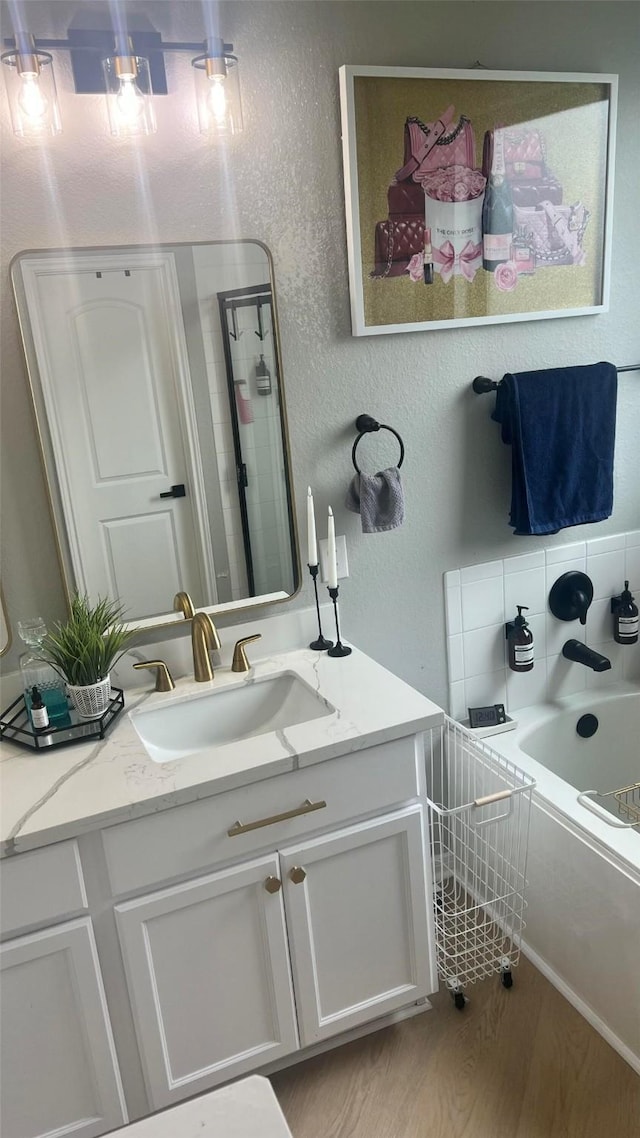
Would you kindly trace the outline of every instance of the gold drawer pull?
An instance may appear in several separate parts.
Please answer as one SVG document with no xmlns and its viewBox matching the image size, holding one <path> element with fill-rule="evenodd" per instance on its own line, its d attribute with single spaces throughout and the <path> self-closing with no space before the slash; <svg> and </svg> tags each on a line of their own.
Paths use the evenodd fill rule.
<svg viewBox="0 0 640 1138">
<path fill-rule="evenodd" d="M 299 866 L 293 866 L 289 873 L 290 880 L 295 884 L 299 884 L 303 882 L 307 875 L 305 869 Z"/>
<path fill-rule="evenodd" d="M 267 892 L 271 894 L 275 894 L 281 889 L 282 883 L 280 879 L 275 876 L 268 876 L 264 883 L 264 887 Z"/>
<path fill-rule="evenodd" d="M 313 802 L 307 798 L 300 807 L 245 824 L 238 820 L 233 825 L 227 832 L 229 837 L 237 836 L 241 834 L 288 820 L 325 808 L 327 804 L 325 800 Z"/>
</svg>

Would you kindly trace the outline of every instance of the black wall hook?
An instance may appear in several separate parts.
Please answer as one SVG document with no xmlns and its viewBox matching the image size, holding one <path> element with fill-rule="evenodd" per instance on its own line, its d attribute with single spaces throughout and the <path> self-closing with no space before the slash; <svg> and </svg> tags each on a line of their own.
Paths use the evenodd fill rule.
<svg viewBox="0 0 640 1138">
<path fill-rule="evenodd" d="M 397 465 L 399 469 L 403 465 L 405 450 L 403 441 L 397 430 L 386 424 L 380 423 L 371 416 L 367 414 L 362 414 L 357 417 L 355 424 L 356 429 L 359 433 L 353 445 L 352 452 L 352 462 L 357 474 L 361 473 L 356 460 L 356 453 L 358 445 L 364 435 L 381 430 L 386 430 L 393 434 L 400 446 L 400 457 Z"/>
</svg>

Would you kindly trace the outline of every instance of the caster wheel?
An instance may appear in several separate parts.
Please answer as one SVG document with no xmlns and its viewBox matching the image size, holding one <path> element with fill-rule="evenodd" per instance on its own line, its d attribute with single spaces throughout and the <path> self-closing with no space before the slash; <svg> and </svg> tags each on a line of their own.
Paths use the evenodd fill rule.
<svg viewBox="0 0 640 1138">
<path fill-rule="evenodd" d="M 501 974 L 501 982 L 504 988 L 509 989 L 513 986 L 513 979 L 511 971 L 506 971 Z"/>
<path fill-rule="evenodd" d="M 466 1002 L 464 994 L 461 992 L 456 992 L 453 997 L 454 999 L 454 1004 L 457 1010 L 464 1010 Z"/>
</svg>

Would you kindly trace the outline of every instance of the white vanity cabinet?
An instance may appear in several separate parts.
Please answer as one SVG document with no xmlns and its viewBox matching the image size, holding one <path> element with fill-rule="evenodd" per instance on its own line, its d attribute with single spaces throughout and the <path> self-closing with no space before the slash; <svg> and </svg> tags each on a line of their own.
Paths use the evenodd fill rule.
<svg viewBox="0 0 640 1138">
<path fill-rule="evenodd" d="M 283 850 L 280 858 L 301 1043 L 306 1046 L 375 1019 L 432 993 L 429 928 L 431 916 L 427 907 L 426 854 L 423 807 L 415 806 Z"/>
<path fill-rule="evenodd" d="M 110 1023 L 90 918 L 86 915 L 65 921 L 70 914 L 86 910 L 87 903 L 76 843 L 72 841 L 4 860 L 1 867 L 2 931 L 6 939 L 0 947 L 0 1027 L 2 1034 L 2 1093 L 0 1097 L 0 1128 L 3 1138 L 36 1138 L 56 1132 L 56 1138 L 72 1134 L 77 1138 L 92 1138 L 127 1121 Z M 44 927 L 20 936 L 10 935 L 18 929 L 47 923 Z"/>
<path fill-rule="evenodd" d="M 165 1106 L 247 1072 L 297 1049 L 298 1040 L 277 856 L 271 855 L 117 906 L 116 915 L 138 1039 L 153 1108 Z"/>
<path fill-rule="evenodd" d="M 162 871 L 178 870 L 220 848 L 242 860 L 183 882 L 116 903 L 115 913 L 136 1033 L 152 1109 L 158 1109 L 424 999 L 436 986 L 432 953 L 430 885 L 422 792 L 420 739 L 407 737 L 132 823 L 126 823 L 103 834 L 110 877 L 124 887 L 153 873 L 151 861 L 124 861 L 122 842 L 144 834 L 157 842 Z M 234 832 L 241 818 L 251 820 L 240 835 Z"/>
</svg>

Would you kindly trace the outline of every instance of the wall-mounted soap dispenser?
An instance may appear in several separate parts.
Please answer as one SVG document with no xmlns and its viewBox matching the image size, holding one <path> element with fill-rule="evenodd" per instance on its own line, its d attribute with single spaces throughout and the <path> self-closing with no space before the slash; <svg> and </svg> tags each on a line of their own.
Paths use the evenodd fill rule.
<svg viewBox="0 0 640 1138">
<path fill-rule="evenodd" d="M 611 600 L 611 611 L 614 618 L 613 635 L 616 642 L 623 645 L 629 645 L 637 643 L 639 638 L 639 610 L 629 589 L 629 581 L 625 581 L 625 588 L 619 596 L 614 596 Z"/>
<path fill-rule="evenodd" d="M 528 607 L 517 605 L 518 614 L 514 620 L 506 623 L 505 632 L 508 645 L 508 662 L 510 669 L 516 672 L 526 672 L 533 669 L 534 663 L 534 657 L 533 634 L 529 628 L 526 620 L 522 614 L 523 610 L 528 611 Z"/>
<path fill-rule="evenodd" d="M 271 374 L 265 362 L 263 353 L 260 357 L 255 369 L 256 381 L 256 386 L 258 394 L 264 396 L 270 395 L 272 391 Z"/>
</svg>

